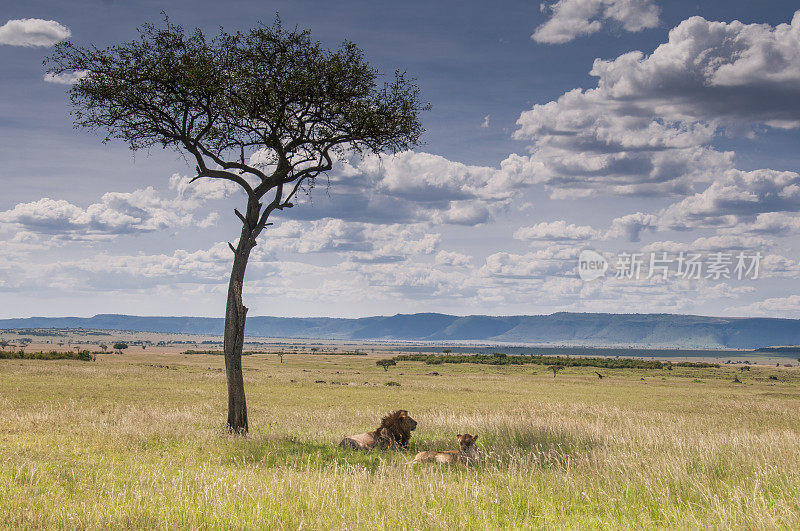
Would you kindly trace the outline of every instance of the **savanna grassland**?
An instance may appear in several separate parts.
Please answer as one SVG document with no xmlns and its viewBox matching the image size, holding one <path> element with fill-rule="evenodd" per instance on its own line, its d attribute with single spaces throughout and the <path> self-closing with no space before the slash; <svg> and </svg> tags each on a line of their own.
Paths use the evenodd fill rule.
<svg viewBox="0 0 800 531">
<path fill-rule="evenodd" d="M 378 356 L 286 355 L 282 364 L 275 355 L 256 354 L 243 358 L 251 429 L 248 438 L 230 437 L 224 430 L 226 396 L 222 357 L 132 350 L 124 354 L 98 355 L 95 362 L 63 360 L 0 360 L 0 525 L 15 528 L 319 528 L 482 529 L 487 528 L 800 527 L 800 372 L 795 368 L 755 367 L 741 373 L 738 366 L 665 370 L 601 369 L 603 380 L 589 367 L 563 369 L 556 377 L 544 366 L 429 365 L 404 361 L 386 371 L 375 365 Z M 335 446 L 344 435 L 375 429 L 379 416 L 395 408 L 406 408 L 419 423 L 409 452 L 358 453 Z M 408 466 L 415 450 L 456 448 L 456 433 L 478 434 L 484 462 L 474 467 Z"/>
</svg>

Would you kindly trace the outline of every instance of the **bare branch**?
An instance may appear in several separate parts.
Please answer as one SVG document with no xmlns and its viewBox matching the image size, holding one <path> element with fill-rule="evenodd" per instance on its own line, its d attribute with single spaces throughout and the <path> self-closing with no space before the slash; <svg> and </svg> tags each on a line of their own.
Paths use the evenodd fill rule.
<svg viewBox="0 0 800 531">
<path fill-rule="evenodd" d="M 247 192 L 248 196 L 253 196 L 253 190 L 249 183 L 242 177 L 236 174 L 226 171 L 209 169 L 206 165 L 205 160 L 202 155 L 197 149 L 196 145 L 184 143 L 186 148 L 195 158 L 197 162 L 197 176 L 190 181 L 191 182 L 201 177 L 207 177 L 224 179 L 232 181 L 238 184 Z"/>
<path fill-rule="evenodd" d="M 230 161 L 226 161 L 216 155 L 207 148 L 201 144 L 196 144 L 196 146 L 202 153 L 224 169 L 236 169 L 256 176 L 263 180 L 267 179 L 267 176 L 259 170 L 243 163 Z"/>
</svg>

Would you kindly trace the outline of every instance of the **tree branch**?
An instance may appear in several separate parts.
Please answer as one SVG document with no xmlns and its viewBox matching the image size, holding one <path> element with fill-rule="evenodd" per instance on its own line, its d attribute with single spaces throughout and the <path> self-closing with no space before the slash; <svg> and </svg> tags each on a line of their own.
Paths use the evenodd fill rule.
<svg viewBox="0 0 800 531">
<path fill-rule="evenodd" d="M 239 219 L 241 220 L 244 225 L 248 225 L 248 222 L 246 218 L 242 215 L 238 209 L 234 209 L 234 212 Z"/>
<path fill-rule="evenodd" d="M 250 196 L 254 196 L 253 189 L 245 179 L 238 175 L 230 172 L 219 170 L 213 170 L 206 167 L 205 160 L 194 144 L 186 142 L 186 138 L 182 140 L 188 151 L 194 156 L 197 162 L 197 175 L 189 182 L 193 182 L 202 177 L 207 177 L 224 179 L 232 181 L 240 185 L 246 192 Z"/>
</svg>

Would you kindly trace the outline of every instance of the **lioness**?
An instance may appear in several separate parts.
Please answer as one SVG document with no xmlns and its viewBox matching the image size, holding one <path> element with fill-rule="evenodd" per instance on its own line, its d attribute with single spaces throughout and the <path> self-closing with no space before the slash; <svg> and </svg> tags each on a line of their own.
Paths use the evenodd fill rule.
<svg viewBox="0 0 800 531">
<path fill-rule="evenodd" d="M 478 449 L 475 443 L 478 437 L 467 433 L 465 434 L 458 434 L 459 450 L 435 451 L 422 451 L 417 454 L 411 464 L 435 461 L 442 464 L 470 464 L 479 461 L 479 454 Z"/>
<path fill-rule="evenodd" d="M 346 437 L 340 442 L 340 446 L 360 450 L 369 450 L 377 448 L 383 449 L 390 448 L 394 449 L 399 448 L 407 450 L 412 431 L 417 428 L 417 422 L 409 416 L 407 410 L 398 410 L 382 418 L 379 428 L 374 431 Z"/>
</svg>

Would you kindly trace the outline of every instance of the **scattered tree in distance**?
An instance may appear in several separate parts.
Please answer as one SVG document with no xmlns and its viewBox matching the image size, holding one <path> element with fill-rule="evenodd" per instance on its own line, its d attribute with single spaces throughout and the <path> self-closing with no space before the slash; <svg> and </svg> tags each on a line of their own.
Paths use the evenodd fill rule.
<svg viewBox="0 0 800 531">
<path fill-rule="evenodd" d="M 127 344 L 123 342 L 117 342 L 113 345 L 113 349 L 119 354 L 122 354 L 122 351 L 128 348 Z"/>
<path fill-rule="evenodd" d="M 383 359 L 376 361 L 376 365 L 382 367 L 386 372 L 390 366 L 396 366 L 397 364 L 395 360 L 390 358 L 385 358 L 387 359 Z"/>
</svg>

